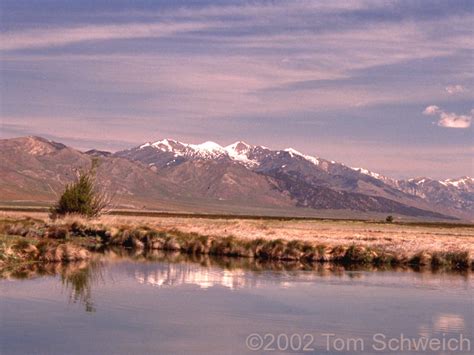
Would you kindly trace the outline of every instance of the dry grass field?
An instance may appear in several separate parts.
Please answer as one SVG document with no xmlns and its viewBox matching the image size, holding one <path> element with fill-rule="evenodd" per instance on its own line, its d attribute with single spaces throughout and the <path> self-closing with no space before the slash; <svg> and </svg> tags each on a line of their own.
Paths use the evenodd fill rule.
<svg viewBox="0 0 474 355">
<path fill-rule="evenodd" d="M 411 255 L 421 252 L 433 253 L 438 252 L 452 252 L 467 251 L 474 260 L 474 226 L 469 226 L 414 224 L 382 223 L 354 221 L 312 220 L 299 220 L 208 218 L 127 216 L 105 215 L 98 219 L 86 223 L 101 224 L 110 227 L 126 226 L 131 227 L 141 227 L 145 226 L 160 230 L 177 230 L 184 233 L 195 233 L 215 237 L 233 236 L 239 239 L 255 239 L 262 238 L 268 240 L 282 239 L 307 241 L 316 244 L 323 244 L 329 247 L 357 245 L 386 250 L 399 255 Z M 13 218 L 31 217 L 47 221 L 48 217 L 46 213 L 29 212 L 14 212 L 2 211 L 0 217 Z M 69 221 L 77 217 L 69 217 Z"/>
</svg>

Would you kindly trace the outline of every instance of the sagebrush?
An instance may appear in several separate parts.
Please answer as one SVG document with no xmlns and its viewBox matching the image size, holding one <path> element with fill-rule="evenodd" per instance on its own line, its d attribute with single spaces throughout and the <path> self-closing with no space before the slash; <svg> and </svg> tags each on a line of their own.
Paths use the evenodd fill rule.
<svg viewBox="0 0 474 355">
<path fill-rule="evenodd" d="M 50 214 L 51 218 L 55 219 L 70 214 L 75 214 L 91 218 L 100 216 L 110 204 L 111 200 L 107 193 L 100 189 L 96 182 L 95 175 L 95 169 L 93 168 L 86 172 L 82 171 L 78 173 L 78 176 L 75 182 L 66 185 L 65 189 L 58 201 L 52 208 Z"/>
</svg>

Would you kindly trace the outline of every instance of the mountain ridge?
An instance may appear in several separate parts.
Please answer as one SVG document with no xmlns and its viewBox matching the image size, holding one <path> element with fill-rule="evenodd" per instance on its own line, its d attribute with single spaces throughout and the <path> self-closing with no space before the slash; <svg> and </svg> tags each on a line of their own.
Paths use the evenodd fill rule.
<svg viewBox="0 0 474 355">
<path fill-rule="evenodd" d="M 383 180 L 400 181 L 418 181 L 424 179 L 432 181 L 436 181 L 446 186 L 449 185 L 456 186 L 460 183 L 466 185 L 470 185 L 474 184 L 474 178 L 466 175 L 454 178 L 448 178 L 443 180 L 439 180 L 424 176 L 419 176 L 406 179 L 396 179 L 370 170 L 362 167 L 351 167 L 341 162 L 321 158 L 305 154 L 295 149 L 290 147 L 282 149 L 273 150 L 267 147 L 259 145 L 252 145 L 240 140 L 226 146 L 222 146 L 215 142 L 209 141 L 199 144 L 194 144 L 186 143 L 168 138 L 152 142 L 147 142 L 137 147 L 141 149 L 148 147 L 152 147 L 159 149 L 163 144 L 169 147 L 169 142 L 183 146 L 201 152 L 201 156 L 205 157 L 204 151 L 209 151 L 208 157 L 217 157 L 219 152 L 222 154 L 227 153 L 229 157 L 237 161 L 247 161 L 248 157 L 244 152 L 256 148 L 274 151 L 285 151 L 291 154 L 300 156 L 316 165 L 321 164 L 325 162 L 331 164 L 340 164 L 356 171 L 374 178 Z M 135 148 L 135 147 L 110 154 L 115 154 L 125 152 Z"/>
<path fill-rule="evenodd" d="M 74 169 L 83 168 L 90 164 L 93 159 L 100 159 L 101 165 L 98 174 L 101 183 L 109 189 L 117 192 L 121 206 L 129 206 L 133 208 L 160 208 L 164 205 L 180 206 L 187 205 L 225 207 L 234 210 L 255 208 L 302 211 L 319 210 L 358 211 L 362 213 L 381 213 L 433 218 L 456 218 L 472 219 L 472 207 L 474 203 L 471 177 L 438 181 L 426 178 L 422 179 L 397 180 L 360 168 L 352 168 L 337 162 L 303 154 L 291 148 L 276 150 L 239 141 L 224 147 L 212 142 L 200 144 L 189 144 L 170 139 L 148 142 L 129 149 L 113 153 L 93 149 L 86 152 L 81 152 L 65 145 L 39 137 L 21 137 L 1 140 L 0 175 L 2 200 L 26 199 L 30 195 L 49 201 L 54 200 L 64 184 L 74 179 Z"/>
<path fill-rule="evenodd" d="M 238 141 L 226 146 L 221 146 L 214 142 L 207 142 L 200 144 L 190 144 L 168 139 L 147 143 L 127 150 L 116 152 L 115 155 L 124 157 L 128 159 L 144 162 L 159 169 L 165 166 L 178 165 L 188 160 L 211 159 L 211 160 L 228 159 L 258 173 L 272 177 L 278 180 L 296 178 L 289 176 L 298 172 L 300 178 L 305 184 L 309 183 L 313 188 L 329 188 L 344 192 L 368 194 L 376 197 L 389 199 L 404 203 L 408 200 L 412 206 L 422 208 L 430 208 L 429 205 L 433 205 L 440 210 L 447 209 L 451 213 L 469 216 L 474 210 L 474 202 L 472 198 L 474 191 L 474 180 L 469 177 L 440 181 L 428 178 L 403 180 L 391 178 L 367 169 L 350 167 L 335 161 L 304 154 L 292 148 L 273 150 L 267 147 L 249 144 L 243 141 Z M 420 184 L 420 181 L 436 181 L 440 186 L 436 189 Z M 307 204 L 302 197 L 296 202 L 301 205 Z M 283 183 L 284 188 L 288 190 L 288 184 Z M 296 160 L 300 161 L 299 166 L 295 166 Z M 288 166 L 292 166 L 292 171 L 288 171 Z"/>
</svg>

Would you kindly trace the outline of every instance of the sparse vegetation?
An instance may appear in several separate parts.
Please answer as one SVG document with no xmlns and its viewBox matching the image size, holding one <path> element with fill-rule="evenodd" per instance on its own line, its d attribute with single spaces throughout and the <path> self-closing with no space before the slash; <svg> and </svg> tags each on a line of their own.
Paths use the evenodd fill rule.
<svg viewBox="0 0 474 355">
<path fill-rule="evenodd" d="M 54 240 L 15 236 L 4 236 L 0 238 L 0 270 L 9 269 L 13 269 L 20 270 L 35 264 L 49 262 L 57 262 L 64 263 L 89 259 L 91 255 L 87 249 L 79 244 L 67 242 L 61 242 Z"/>
<path fill-rule="evenodd" d="M 50 217 L 53 219 L 59 218 L 69 214 L 75 214 L 89 218 L 98 217 L 107 207 L 110 203 L 110 199 L 106 193 L 97 186 L 95 178 L 95 169 L 97 163 L 93 163 L 92 168 L 86 172 L 82 171 L 78 173 L 77 180 L 71 184 L 67 184 L 64 191 L 55 205 L 50 209 Z"/>
<path fill-rule="evenodd" d="M 208 235 L 171 228 L 155 227 L 147 225 L 105 224 L 78 218 L 66 218 L 50 224 L 39 221 L 25 220 L 0 223 L 0 231 L 7 234 L 37 240 L 31 248 L 28 243 L 22 242 L 10 249 L 17 252 L 19 256 L 29 255 L 33 260 L 63 262 L 86 258 L 84 251 L 74 250 L 73 246 L 78 246 L 81 240 L 87 241 L 88 248 L 92 249 L 96 243 L 105 248 L 116 246 L 146 252 L 158 250 L 177 251 L 193 255 L 211 255 L 223 257 L 239 257 L 282 262 L 291 262 L 305 264 L 331 262 L 344 265 L 370 265 L 380 267 L 391 267 L 395 266 L 455 270 L 474 270 L 474 261 L 468 249 L 451 246 L 449 250 L 443 250 L 438 243 L 436 250 L 428 246 L 402 250 L 397 243 L 383 239 L 368 242 L 365 237 L 347 244 L 343 242 L 326 244 L 316 240 L 302 240 L 295 238 L 243 238 L 230 235 L 224 236 Z"/>
<path fill-rule="evenodd" d="M 394 217 L 392 215 L 388 215 L 385 220 L 387 223 L 392 223 L 394 221 Z"/>
</svg>

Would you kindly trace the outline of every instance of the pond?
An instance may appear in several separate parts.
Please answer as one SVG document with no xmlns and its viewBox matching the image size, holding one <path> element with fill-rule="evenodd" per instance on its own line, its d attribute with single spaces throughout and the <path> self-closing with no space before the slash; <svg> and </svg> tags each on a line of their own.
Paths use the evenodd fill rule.
<svg viewBox="0 0 474 355">
<path fill-rule="evenodd" d="M 0 354 L 163 354 L 186 353 L 218 354 L 267 353 L 413 353 L 425 349 L 425 353 L 470 353 L 474 347 L 473 282 L 470 274 L 458 274 L 386 270 L 347 270 L 340 266 L 322 265 L 307 267 L 301 265 L 257 263 L 247 259 L 213 259 L 208 257 L 192 258 L 181 255 L 156 254 L 148 257 L 110 252 L 98 256 L 90 263 L 63 265 L 54 264 L 19 274 L 6 276 L 0 281 Z"/>
</svg>

